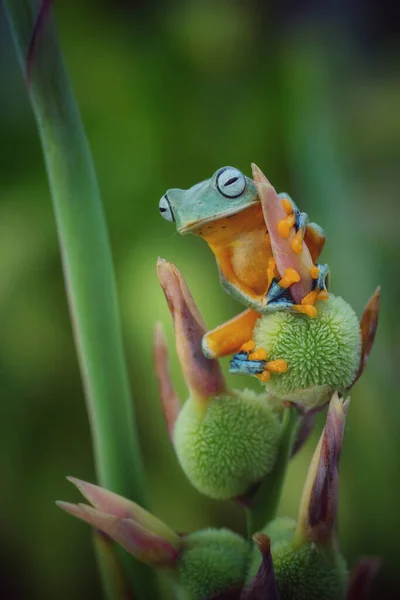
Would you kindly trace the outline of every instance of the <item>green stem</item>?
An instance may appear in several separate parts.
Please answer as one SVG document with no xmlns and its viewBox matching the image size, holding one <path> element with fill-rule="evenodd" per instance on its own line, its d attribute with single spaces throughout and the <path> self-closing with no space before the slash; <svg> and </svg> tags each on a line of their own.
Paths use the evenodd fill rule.
<svg viewBox="0 0 400 600">
<path fill-rule="evenodd" d="M 37 123 L 45 159 L 56 219 L 68 296 L 76 343 L 85 389 L 93 442 L 95 462 L 98 479 L 102 486 L 146 506 L 147 502 L 146 484 L 135 421 L 123 348 L 111 252 L 94 165 L 77 106 L 70 85 L 57 37 L 55 25 L 50 14 L 40 33 L 31 70 L 30 98 Z M 27 51 L 35 21 L 28 0 L 5 0 L 5 7 L 22 67 L 25 73 Z M 124 553 L 124 559 L 134 580 L 137 596 L 156 598 L 154 578 L 146 568 Z"/>
<path fill-rule="evenodd" d="M 292 449 L 294 436 L 298 424 L 299 418 L 296 409 L 292 407 L 284 408 L 285 410 L 282 423 L 282 435 L 277 459 L 273 469 L 265 478 L 250 502 L 250 506 L 247 513 L 247 521 L 248 533 L 250 537 L 253 533 L 262 529 L 271 521 L 275 518 L 281 495 L 285 476 Z"/>
</svg>

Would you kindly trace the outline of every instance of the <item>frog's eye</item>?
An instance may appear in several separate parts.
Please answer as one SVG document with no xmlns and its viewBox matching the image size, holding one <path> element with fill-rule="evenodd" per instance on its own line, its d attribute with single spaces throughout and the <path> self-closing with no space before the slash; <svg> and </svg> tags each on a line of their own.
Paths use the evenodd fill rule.
<svg viewBox="0 0 400 600">
<path fill-rule="evenodd" d="M 216 181 L 217 188 L 219 192 L 223 195 L 228 198 L 236 198 L 240 196 L 244 191 L 246 186 L 246 181 L 244 175 L 238 170 L 234 168 L 230 167 L 225 167 L 219 171 Z"/>
<path fill-rule="evenodd" d="M 172 222 L 175 222 L 175 218 L 167 195 L 166 193 L 161 199 L 159 203 L 159 209 L 162 216 L 165 219 Z"/>
</svg>

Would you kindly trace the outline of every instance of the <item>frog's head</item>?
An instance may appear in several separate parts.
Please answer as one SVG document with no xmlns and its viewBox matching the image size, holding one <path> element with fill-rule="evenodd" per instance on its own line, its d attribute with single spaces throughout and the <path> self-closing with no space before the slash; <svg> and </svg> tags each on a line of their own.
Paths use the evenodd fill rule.
<svg viewBox="0 0 400 600">
<path fill-rule="evenodd" d="M 159 209 L 162 216 L 167 220 L 175 222 L 178 231 L 182 234 L 195 231 L 204 224 L 222 218 L 227 217 L 242 211 L 250 206 L 259 202 L 257 191 L 253 181 L 236 168 L 227 166 L 220 169 L 208 180 L 199 183 L 187 190 L 175 189 L 169 189 L 160 200 Z"/>
</svg>

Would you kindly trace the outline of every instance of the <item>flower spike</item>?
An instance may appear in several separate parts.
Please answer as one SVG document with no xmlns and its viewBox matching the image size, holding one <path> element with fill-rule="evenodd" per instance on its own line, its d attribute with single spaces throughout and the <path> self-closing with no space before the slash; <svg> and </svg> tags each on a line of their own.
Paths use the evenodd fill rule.
<svg viewBox="0 0 400 600">
<path fill-rule="evenodd" d="M 157 265 L 157 274 L 167 300 L 174 324 L 177 351 L 182 370 L 187 384 L 194 397 L 203 400 L 207 399 L 212 396 L 220 395 L 226 391 L 225 381 L 217 360 L 209 359 L 204 356 L 201 345 L 203 336 L 206 332 L 206 327 L 185 281 L 178 269 L 173 264 L 158 258 Z"/>
<path fill-rule="evenodd" d="M 261 170 L 253 162 L 252 167 L 253 178 L 257 188 L 264 215 L 264 219 L 267 226 L 277 269 L 281 277 L 286 281 L 285 276 L 291 276 L 290 294 L 297 305 L 301 305 L 301 301 L 312 291 L 313 285 L 312 271 L 313 263 L 311 256 L 306 244 L 302 244 L 301 252 L 294 252 L 292 248 L 292 242 L 295 236 L 293 227 L 285 238 L 279 231 L 279 224 L 283 222 L 288 218 L 284 203 Z"/>
<path fill-rule="evenodd" d="M 76 485 L 83 495 L 93 506 L 82 504 L 75 504 L 58 501 L 57 505 L 70 514 L 77 517 L 103 532 L 117 542 L 131 554 L 140 560 L 154 567 L 169 566 L 174 565 L 178 557 L 181 545 L 181 538 L 161 521 L 136 504 L 116 494 L 97 486 L 69 476 L 69 481 Z"/>
<path fill-rule="evenodd" d="M 339 488 L 339 462 L 343 440 L 344 429 L 347 411 L 350 399 L 343 401 L 336 392 L 330 402 L 325 425 L 310 465 L 301 500 L 296 535 L 300 544 L 306 541 L 329 543 L 333 539 L 337 517 Z"/>
<path fill-rule="evenodd" d="M 168 350 L 163 327 L 161 323 L 156 323 L 154 331 L 153 346 L 153 351 L 155 370 L 159 386 L 159 391 L 163 410 L 169 436 L 172 441 L 174 427 L 180 411 L 181 406 L 170 376 L 168 365 Z"/>
<path fill-rule="evenodd" d="M 360 321 L 361 338 L 362 342 L 360 366 L 356 375 L 349 389 L 352 387 L 361 376 L 365 368 L 371 351 L 373 346 L 377 329 L 380 307 L 380 287 L 378 287 L 367 303 Z"/>
</svg>

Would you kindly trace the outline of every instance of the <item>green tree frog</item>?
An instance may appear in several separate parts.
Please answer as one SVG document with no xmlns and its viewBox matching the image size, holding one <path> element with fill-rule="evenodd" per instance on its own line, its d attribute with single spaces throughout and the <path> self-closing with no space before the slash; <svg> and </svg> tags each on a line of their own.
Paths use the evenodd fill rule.
<svg viewBox="0 0 400 600">
<path fill-rule="evenodd" d="M 327 265 L 315 265 L 325 242 L 325 235 L 318 225 L 308 222 L 308 216 L 299 210 L 288 194 L 277 194 L 260 170 L 253 164 L 253 180 L 235 168 L 228 166 L 217 170 L 210 179 L 199 183 L 187 190 L 169 189 L 162 197 L 159 204 L 160 213 L 166 220 L 175 222 L 178 232 L 182 234 L 192 233 L 204 238 L 215 255 L 223 288 L 248 307 L 246 311 L 206 335 L 204 339 L 203 350 L 208 357 L 217 357 L 234 353 L 250 338 L 256 321 L 261 315 L 274 310 L 287 310 L 296 311 L 312 317 L 316 316 L 315 300 L 328 297 L 325 283 L 328 270 Z M 245 348 L 251 351 L 251 345 Z"/>
</svg>

